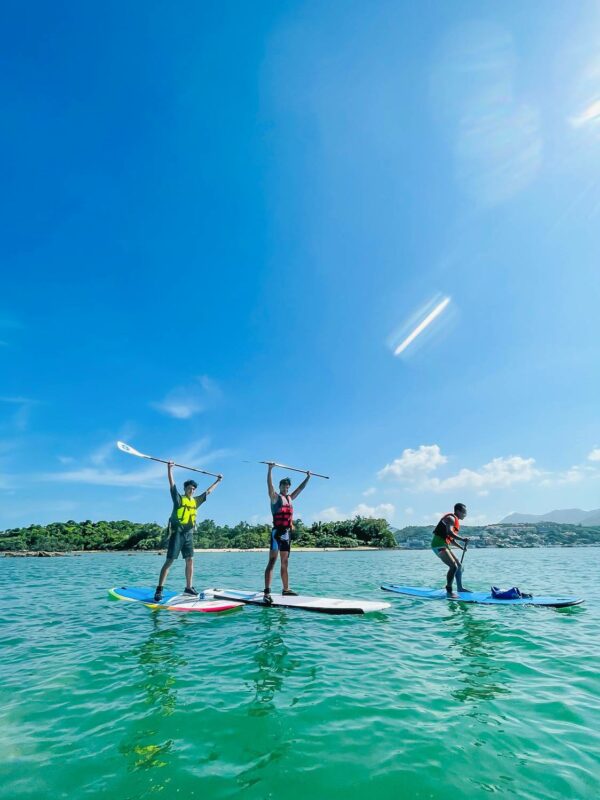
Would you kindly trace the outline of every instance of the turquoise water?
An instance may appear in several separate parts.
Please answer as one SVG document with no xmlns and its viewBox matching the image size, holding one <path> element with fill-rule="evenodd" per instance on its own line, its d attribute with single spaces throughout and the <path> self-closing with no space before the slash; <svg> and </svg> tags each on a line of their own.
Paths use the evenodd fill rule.
<svg viewBox="0 0 600 800">
<path fill-rule="evenodd" d="M 354 799 L 440 798 L 597 798 L 600 794 L 600 602 L 598 549 L 479 550 L 467 553 L 466 585 L 473 589 L 515 585 L 534 593 L 584 593 L 587 603 L 573 609 L 498 608 L 406 599 L 378 591 L 380 581 L 443 585 L 439 562 L 428 552 L 292 553 L 290 585 L 307 593 L 389 599 L 390 613 L 358 617 L 333 617 L 292 610 L 248 608 L 225 615 L 176 614 L 107 599 L 106 588 L 121 584 L 153 584 L 162 560 L 158 555 L 92 554 L 67 559 L 0 559 L 4 597 L 0 609 L 0 797 L 14 799 L 186 797 L 219 800 L 227 798 Z M 220 585 L 261 589 L 265 553 L 221 553 L 196 555 L 196 587 Z M 183 563 L 173 566 L 170 586 L 183 588 Z"/>
</svg>

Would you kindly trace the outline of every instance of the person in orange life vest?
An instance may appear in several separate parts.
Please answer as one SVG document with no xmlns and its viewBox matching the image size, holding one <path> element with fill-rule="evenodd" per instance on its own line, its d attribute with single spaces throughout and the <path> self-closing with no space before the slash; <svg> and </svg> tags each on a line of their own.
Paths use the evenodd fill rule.
<svg viewBox="0 0 600 800">
<path fill-rule="evenodd" d="M 270 586 L 274 567 L 278 557 L 280 557 L 281 571 L 281 576 L 283 587 L 283 595 L 294 596 L 298 594 L 289 588 L 288 564 L 291 542 L 291 532 L 293 528 L 293 509 L 292 502 L 302 491 L 310 480 L 311 473 L 307 471 L 305 480 L 290 494 L 291 482 L 289 478 L 283 478 L 279 484 L 279 492 L 275 491 L 272 481 L 272 473 L 273 463 L 268 463 L 267 484 L 273 518 L 273 528 L 271 532 L 269 560 L 265 572 L 264 600 L 268 605 L 272 602 Z"/>
<path fill-rule="evenodd" d="M 186 587 L 183 594 L 194 596 L 199 595 L 192 585 L 193 569 L 193 556 L 194 552 L 193 535 L 196 525 L 196 512 L 198 507 L 206 501 L 207 497 L 216 487 L 222 479 L 221 474 L 206 491 L 194 498 L 194 493 L 197 488 L 197 483 L 193 480 L 184 481 L 184 496 L 180 495 L 174 482 L 172 472 L 174 462 L 170 461 L 168 465 L 168 475 L 171 497 L 173 501 L 173 509 L 169 522 L 170 537 L 168 543 L 166 560 L 162 566 L 154 597 L 154 602 L 161 602 L 163 594 L 163 587 L 172 563 L 181 554 L 185 561 Z"/>
<path fill-rule="evenodd" d="M 431 547 L 434 552 L 448 568 L 446 583 L 446 591 L 449 596 L 454 596 L 452 583 L 455 578 L 458 592 L 470 592 L 462 584 L 462 565 L 452 551 L 450 546 L 455 545 L 464 551 L 469 540 L 458 535 L 461 520 L 465 518 L 467 514 L 466 506 L 461 502 L 454 505 L 454 511 L 444 515 L 438 523 L 434 531 Z M 458 541 L 465 542 L 464 546 L 459 545 Z"/>
</svg>

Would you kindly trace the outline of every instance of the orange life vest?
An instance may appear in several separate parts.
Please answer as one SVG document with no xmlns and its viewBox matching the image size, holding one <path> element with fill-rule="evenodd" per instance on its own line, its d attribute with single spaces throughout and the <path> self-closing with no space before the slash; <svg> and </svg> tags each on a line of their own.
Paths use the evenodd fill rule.
<svg viewBox="0 0 600 800">
<path fill-rule="evenodd" d="M 434 535 L 443 540 L 448 544 L 452 544 L 453 537 L 448 534 L 447 527 L 444 522 L 448 517 L 452 517 L 454 521 L 453 528 L 452 527 L 453 533 L 457 535 L 460 529 L 460 519 L 452 512 L 447 512 L 439 521 L 434 531 Z"/>
<path fill-rule="evenodd" d="M 293 528 L 293 506 L 290 497 L 285 495 L 287 502 L 284 502 L 284 495 L 279 495 L 277 502 L 279 506 L 273 513 L 273 527 L 277 529 L 289 529 Z"/>
</svg>

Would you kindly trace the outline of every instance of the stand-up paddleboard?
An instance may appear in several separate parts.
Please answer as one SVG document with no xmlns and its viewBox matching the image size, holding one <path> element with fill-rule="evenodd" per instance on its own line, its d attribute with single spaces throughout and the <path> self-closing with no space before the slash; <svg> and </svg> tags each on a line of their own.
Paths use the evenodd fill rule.
<svg viewBox="0 0 600 800">
<path fill-rule="evenodd" d="M 390 607 L 389 603 L 383 602 L 360 600 L 319 597 L 299 595 L 295 596 L 286 596 L 279 594 L 272 594 L 272 603 L 267 605 L 264 601 L 263 592 L 253 592 L 231 589 L 213 589 L 204 591 L 206 597 L 213 596 L 218 599 L 242 602 L 242 603 L 267 607 L 275 607 L 296 608 L 309 611 L 338 615 L 347 614 L 361 614 L 382 611 Z"/>
<path fill-rule="evenodd" d="M 391 584 L 384 584 L 380 587 L 386 591 L 394 592 L 403 595 L 416 598 L 438 600 L 442 600 L 490 605 L 532 605 L 559 608 L 581 604 L 584 599 L 573 597 L 536 596 L 507 599 L 494 598 L 490 593 L 482 592 L 457 592 L 455 597 L 449 597 L 444 589 L 433 589 L 395 585 Z"/>
<path fill-rule="evenodd" d="M 155 588 L 149 587 L 116 587 L 108 590 L 109 595 L 115 599 L 141 603 L 149 608 L 183 612 L 223 612 L 233 610 L 244 605 L 240 602 L 217 599 L 213 596 L 207 597 L 202 593 L 196 597 L 171 591 L 164 591 L 162 600 L 159 604 L 154 601 Z"/>
</svg>

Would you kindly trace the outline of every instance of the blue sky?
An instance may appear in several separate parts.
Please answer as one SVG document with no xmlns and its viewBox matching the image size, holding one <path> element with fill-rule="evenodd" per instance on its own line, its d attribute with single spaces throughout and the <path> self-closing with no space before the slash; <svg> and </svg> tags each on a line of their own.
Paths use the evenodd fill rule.
<svg viewBox="0 0 600 800">
<path fill-rule="evenodd" d="M 270 2 L 238 2 L 10 4 L 0 34 L 2 58 L 2 293 L 0 297 L 0 528 L 71 519 L 166 520 L 170 509 L 165 470 L 117 451 L 118 438 L 147 453 L 225 473 L 225 480 L 204 509 L 222 523 L 267 520 L 268 506 L 263 468 L 247 461 L 273 459 L 330 474 L 331 481 L 313 480 L 296 505 L 304 520 L 383 514 L 395 525 L 430 523 L 456 501 L 468 503 L 471 522 L 494 522 L 511 512 L 600 506 L 599 342 L 600 148 L 600 9 L 596 3 L 532 2 Z M 398 355 L 393 350 L 447 297 L 442 313 Z"/>
</svg>

